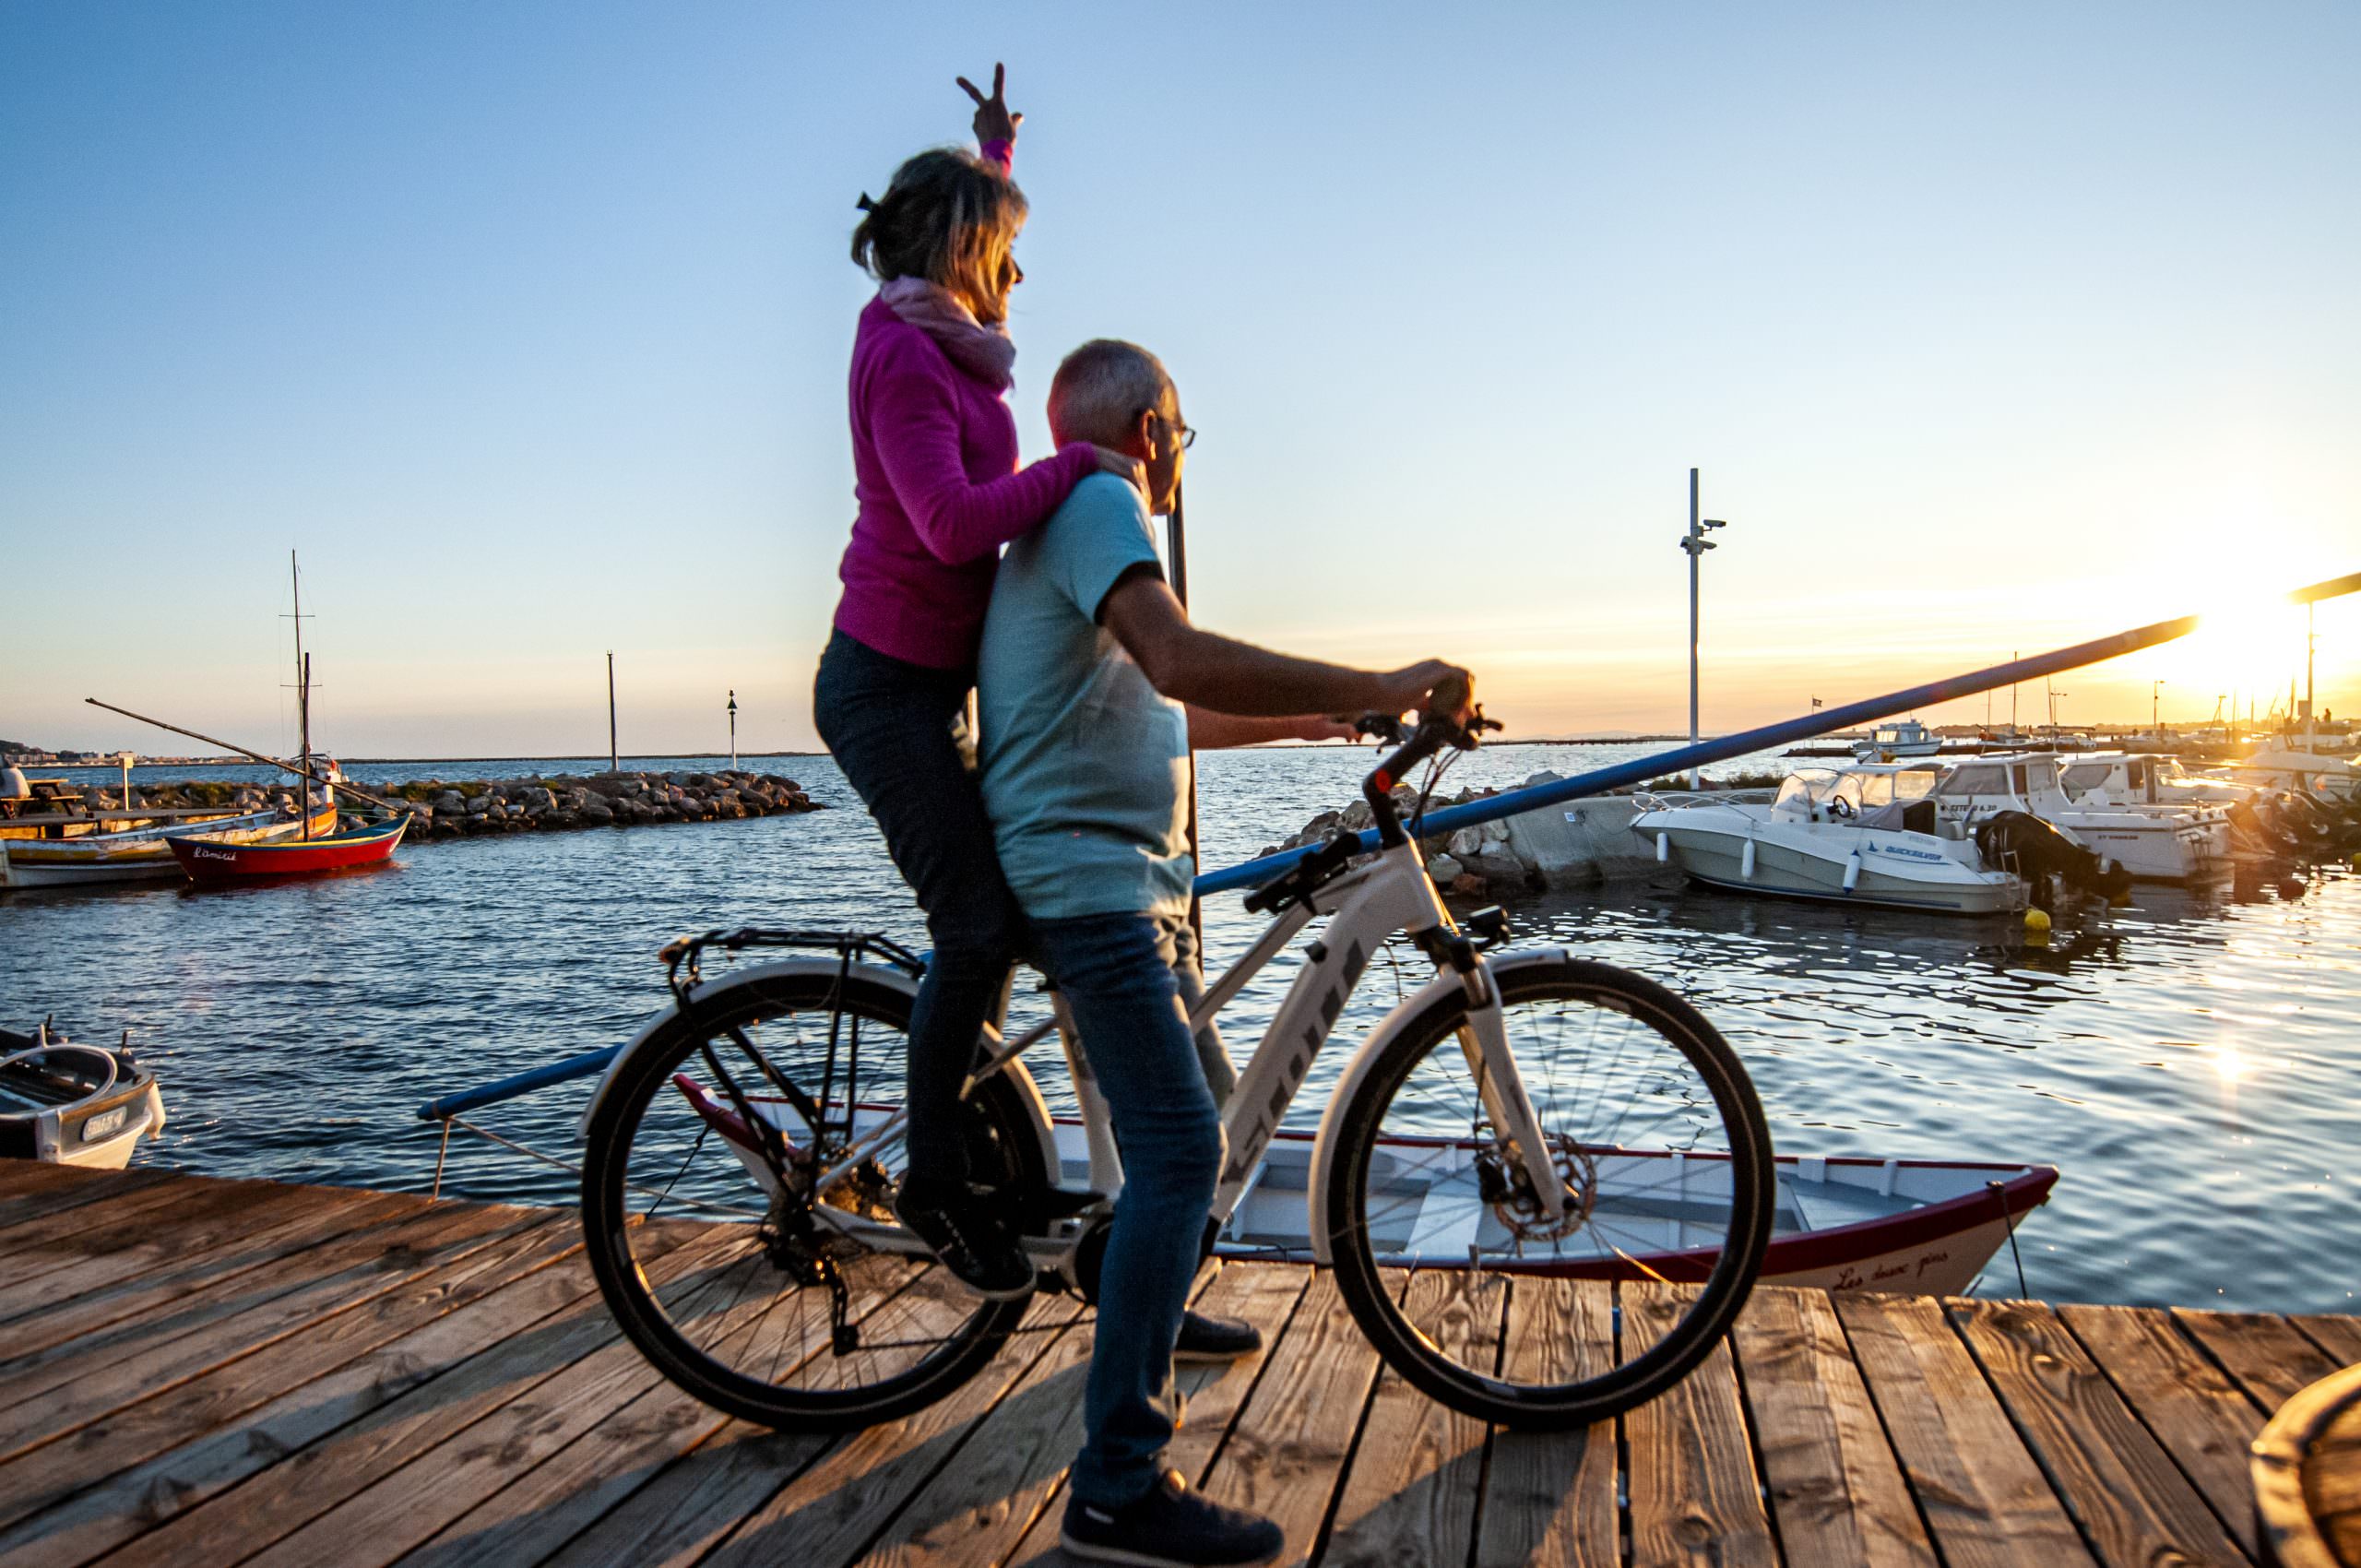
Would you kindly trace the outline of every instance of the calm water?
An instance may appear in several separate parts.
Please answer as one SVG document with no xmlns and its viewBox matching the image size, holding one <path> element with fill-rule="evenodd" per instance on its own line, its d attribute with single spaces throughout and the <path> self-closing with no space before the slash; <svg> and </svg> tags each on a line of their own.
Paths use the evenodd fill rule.
<svg viewBox="0 0 2361 1568">
<path fill-rule="evenodd" d="M 1702 1006 L 1750 1061 L 1783 1151 L 2050 1160 L 2065 1179 L 2021 1233 L 2031 1289 L 2052 1299 L 2350 1312 L 2361 1284 L 2361 1158 L 2352 1128 L 2361 1096 L 2361 876 L 2328 870 L 2292 899 L 2271 888 L 2138 892 L 2134 908 L 2063 921 L 2047 948 L 2024 945 L 2011 921 L 1981 922 L 1771 902 L 1643 885 L 1592 897 L 1531 898 L 1513 908 L 1519 939 L 1558 941 L 1668 981 Z M 22 1028 L 50 1011 L 76 1035 L 108 1039 L 125 1027 L 162 1073 L 172 1125 L 140 1158 L 195 1171 L 423 1190 L 432 1180 L 438 1134 L 412 1115 L 422 1099 L 625 1038 L 665 1000 L 654 950 L 678 932 L 732 923 L 871 925 L 915 943 L 919 927 L 867 820 L 825 758 L 747 759 L 843 809 L 801 816 L 421 845 L 379 873 L 269 888 L 0 895 L 0 1017 Z M 1203 765 L 1207 864 L 1230 864 L 1347 799 L 1371 755 L 1333 750 L 1215 754 Z M 569 1177 L 464 1135 L 454 1139 L 448 1187 L 469 1195 L 565 1200 Z M 1451 783 L 1513 783 L 1544 766 L 1567 772 L 1635 754 L 1635 747 L 1514 747 L 1466 758 Z M 587 1086 L 574 1084 L 481 1113 L 501 1132 L 564 1156 Z M 1394 978 L 1375 964 L 1295 1112 L 1311 1118 L 1358 1033 L 1395 1000 Z M 1224 1017 L 1233 1050 L 1245 1053 L 1293 972 L 1283 958 Z M 359 779 L 502 777 L 534 764 L 364 766 Z M 1235 956 L 1258 928 L 1228 897 L 1207 910 L 1213 956 Z M 2015 1289 L 2004 1252 L 1984 1289 Z M 712 760 L 632 759 L 628 766 L 710 767 Z M 1054 1053 L 1034 1063 L 1055 1096 Z M 594 758 L 543 769 L 589 771 Z"/>
</svg>

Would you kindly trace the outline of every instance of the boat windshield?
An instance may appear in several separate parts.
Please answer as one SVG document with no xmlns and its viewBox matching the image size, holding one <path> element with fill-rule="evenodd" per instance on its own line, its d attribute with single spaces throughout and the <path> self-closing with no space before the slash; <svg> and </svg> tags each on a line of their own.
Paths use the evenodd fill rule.
<svg viewBox="0 0 2361 1568">
<path fill-rule="evenodd" d="M 1774 803 L 1774 810 L 1784 809 L 1808 814 L 1815 803 L 1826 800 L 1836 788 L 1837 777 L 1833 771 L 1821 768 L 1798 769 L 1784 780 Z"/>
<path fill-rule="evenodd" d="M 2060 780 L 2065 792 L 2070 798 L 2079 798 L 2084 791 L 2106 787 L 2115 766 L 2111 763 L 2083 762 L 2066 766 L 2060 769 Z"/>
<path fill-rule="evenodd" d="M 1916 768 L 1889 772 L 1869 772 L 1846 776 L 1837 791 L 1857 805 L 1873 809 L 1899 802 L 1904 803 L 1925 798 L 1934 792 L 1940 776 L 1935 768 Z"/>
<path fill-rule="evenodd" d="M 1966 764 L 1954 768 L 1948 778 L 1943 779 L 1937 792 L 1944 797 L 1962 798 L 2006 794 L 2007 790 L 2006 771 L 1999 764 Z"/>
</svg>

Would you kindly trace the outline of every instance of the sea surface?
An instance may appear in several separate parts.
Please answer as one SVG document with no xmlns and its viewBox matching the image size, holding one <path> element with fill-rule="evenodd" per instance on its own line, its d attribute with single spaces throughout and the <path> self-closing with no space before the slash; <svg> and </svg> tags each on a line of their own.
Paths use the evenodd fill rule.
<svg viewBox="0 0 2361 1568">
<path fill-rule="evenodd" d="M 2053 1161 L 2064 1179 L 2020 1231 L 2026 1288 L 2050 1300 L 2351 1313 L 2361 1274 L 2361 874 L 2326 868 L 2295 885 L 2139 890 L 2130 908 L 2066 916 L 2046 944 L 2028 944 L 2014 919 L 1975 921 L 1746 898 L 1657 882 L 1513 903 L 1516 939 L 1564 944 L 1670 983 L 1702 1007 L 1749 1061 L 1782 1151 Z M 666 1001 L 657 947 L 681 932 L 747 923 L 869 927 L 923 946 L 921 926 L 870 823 L 827 758 L 747 756 L 742 765 L 791 777 L 835 810 L 749 821 L 507 837 L 406 847 L 393 866 L 344 878 L 218 891 L 159 885 L 108 891 L 0 894 L 0 1020 L 26 1028 L 49 1013 L 74 1036 L 111 1042 L 125 1029 L 162 1076 L 171 1125 L 139 1159 L 190 1171 L 425 1191 L 434 1180 L 440 1134 L 414 1115 L 425 1099 L 626 1039 Z M 1229 865 L 1349 800 L 1371 754 L 1325 747 L 1210 754 L 1201 766 L 1205 864 Z M 451 1141 L 444 1191 L 463 1195 L 566 1202 L 569 1173 L 462 1133 Z M 564 1160 L 589 1086 L 576 1082 L 486 1109 L 482 1125 Z M 1571 774 L 1654 747 L 1500 746 L 1464 759 L 1446 784 L 1514 784 L 1540 767 Z M 1397 998 L 1394 970 L 1373 964 L 1291 1115 L 1312 1121 L 1358 1036 Z M 603 757 L 566 761 L 361 765 L 358 782 L 598 771 Z M 1294 972 L 1283 956 L 1224 1016 L 1225 1035 L 1242 1059 Z M 1240 953 L 1260 926 L 1229 895 L 1208 906 L 1208 944 L 1216 965 Z M 2015 1294 L 2016 1268 L 2003 1249 L 1978 1289 Z M 628 767 L 712 769 L 714 759 L 630 758 Z M 1054 1099 L 1062 1070 L 1048 1050 L 1033 1063 Z M 1405 951 L 1401 981 L 1418 984 L 1423 961 Z M 135 778 L 190 777 L 168 766 Z"/>
</svg>

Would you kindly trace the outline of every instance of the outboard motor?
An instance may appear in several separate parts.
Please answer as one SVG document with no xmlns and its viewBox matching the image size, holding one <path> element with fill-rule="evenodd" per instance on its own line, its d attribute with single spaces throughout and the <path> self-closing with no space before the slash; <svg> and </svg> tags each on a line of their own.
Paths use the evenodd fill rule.
<svg viewBox="0 0 2361 1568">
<path fill-rule="evenodd" d="M 2128 893 L 2132 878 L 2123 865 L 2106 860 L 2076 843 L 2046 820 L 2022 811 L 2001 811 L 1978 825 L 1974 835 L 1979 852 L 1990 865 L 2011 864 L 2034 885 L 2035 904 L 2044 903 L 2047 881 L 2053 876 L 2068 885 L 2115 901 Z"/>
</svg>

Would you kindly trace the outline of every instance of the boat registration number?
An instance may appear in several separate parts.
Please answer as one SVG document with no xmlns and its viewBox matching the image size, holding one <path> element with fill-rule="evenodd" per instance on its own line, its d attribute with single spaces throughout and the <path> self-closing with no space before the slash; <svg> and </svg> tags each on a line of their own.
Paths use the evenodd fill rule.
<svg viewBox="0 0 2361 1568">
<path fill-rule="evenodd" d="M 92 1117 L 84 1123 L 81 1133 L 81 1141 L 91 1142 L 116 1132 L 127 1123 L 130 1108 L 125 1105 Z"/>
</svg>

